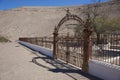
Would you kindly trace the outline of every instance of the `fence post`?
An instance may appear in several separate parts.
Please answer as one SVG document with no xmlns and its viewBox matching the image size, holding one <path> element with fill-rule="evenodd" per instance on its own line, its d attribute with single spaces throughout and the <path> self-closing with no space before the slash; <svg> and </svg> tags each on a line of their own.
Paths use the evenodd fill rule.
<svg viewBox="0 0 120 80">
<path fill-rule="evenodd" d="M 41 46 L 44 47 L 44 41 L 43 43 L 44 38 L 42 36 L 42 42 L 41 40 L 42 44 Z"/>
<path fill-rule="evenodd" d="M 35 39 L 36 43 L 36 45 L 38 45 L 38 41 L 37 38 L 38 40 L 37 36 Z"/>
<path fill-rule="evenodd" d="M 58 34 L 56 30 L 57 30 L 56 27 L 55 27 L 53 35 L 54 35 L 53 42 L 53 58 L 56 59 L 57 59 L 57 48 L 58 48 L 57 44 L 57 40 Z"/>
<path fill-rule="evenodd" d="M 69 33 L 67 33 L 66 40 L 66 61 L 68 64 L 70 59 L 70 55 L 69 44 L 69 40 L 70 36 L 69 38 Z"/>
<path fill-rule="evenodd" d="M 91 51 L 92 47 L 91 49 L 91 41 L 90 37 L 92 32 L 90 22 L 90 20 L 88 19 L 85 25 L 85 29 L 83 30 L 84 36 L 84 40 L 83 53 L 83 62 L 82 69 L 84 72 L 88 72 L 89 67 L 88 66 L 88 62 L 90 58 L 91 54 L 92 49 Z"/>
</svg>

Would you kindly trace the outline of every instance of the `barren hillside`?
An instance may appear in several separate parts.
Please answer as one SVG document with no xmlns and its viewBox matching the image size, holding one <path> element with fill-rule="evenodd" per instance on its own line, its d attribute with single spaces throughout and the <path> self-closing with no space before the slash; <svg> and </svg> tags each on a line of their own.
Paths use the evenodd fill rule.
<svg viewBox="0 0 120 80">
<path fill-rule="evenodd" d="M 12 9 L 10 10 L 0 11 L 0 35 L 2 35 L 9 38 L 11 41 L 15 41 L 16 40 L 20 37 L 33 37 L 37 36 L 35 37 L 45 36 L 53 33 L 53 28 L 54 30 L 55 25 L 57 25 L 60 20 L 65 16 L 66 12 L 65 9 L 68 7 L 21 7 L 19 8 Z M 83 8 L 83 6 L 72 6 L 74 7 L 69 7 L 69 8 L 71 12 L 72 13 L 76 14 L 80 16 L 80 12 L 79 8 Z M 116 11 L 116 9 L 119 5 L 120 4 L 115 4 L 117 5 L 113 6 L 111 13 L 111 16 L 119 16 L 119 13 L 120 11 Z M 102 5 L 101 9 L 104 8 Z M 81 17 L 82 19 L 82 14 Z"/>
</svg>

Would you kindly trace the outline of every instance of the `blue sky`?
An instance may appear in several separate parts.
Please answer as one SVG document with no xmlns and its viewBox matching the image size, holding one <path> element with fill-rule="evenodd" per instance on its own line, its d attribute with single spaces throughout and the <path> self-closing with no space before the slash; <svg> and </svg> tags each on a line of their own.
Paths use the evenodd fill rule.
<svg viewBox="0 0 120 80">
<path fill-rule="evenodd" d="M 93 3 L 95 1 L 99 1 L 97 0 L 0 0 L 0 10 L 4 10 L 18 7 L 25 6 L 69 6 L 80 5 Z M 103 1 L 107 1 L 105 0 L 99 0 L 102 2 Z"/>
</svg>

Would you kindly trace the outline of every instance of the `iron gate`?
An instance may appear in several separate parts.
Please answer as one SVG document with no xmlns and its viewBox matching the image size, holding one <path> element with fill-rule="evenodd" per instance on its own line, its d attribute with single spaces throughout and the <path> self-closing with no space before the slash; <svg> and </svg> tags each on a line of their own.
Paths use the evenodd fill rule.
<svg viewBox="0 0 120 80">
<path fill-rule="evenodd" d="M 68 8 L 66 16 L 61 19 L 61 20 L 55 28 L 54 30 L 53 43 L 54 41 L 53 46 L 53 55 L 54 59 L 60 59 L 68 63 L 70 63 L 76 66 L 81 67 L 84 72 L 88 72 L 88 62 L 91 52 L 91 47 L 90 49 L 91 43 L 90 36 L 92 32 L 91 21 L 89 18 L 84 22 L 81 18 L 76 15 L 70 13 Z M 74 37 L 67 35 L 66 37 L 65 35 L 62 37 L 58 36 L 59 34 L 59 30 L 62 24 L 69 20 L 73 20 L 77 21 L 80 25 L 80 26 L 84 28 L 82 32 L 83 32 L 83 39 L 78 37 Z"/>
<path fill-rule="evenodd" d="M 58 37 L 58 51 L 57 49 L 58 53 L 58 59 L 65 61 L 67 63 L 69 63 L 81 68 L 82 68 L 83 60 L 83 39 L 81 38 L 75 37 L 71 37 L 68 35 L 66 36 Z"/>
</svg>

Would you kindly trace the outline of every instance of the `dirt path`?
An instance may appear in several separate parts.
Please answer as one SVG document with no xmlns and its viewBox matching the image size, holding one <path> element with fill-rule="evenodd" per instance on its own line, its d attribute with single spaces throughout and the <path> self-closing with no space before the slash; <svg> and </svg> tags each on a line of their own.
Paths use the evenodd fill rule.
<svg viewBox="0 0 120 80">
<path fill-rule="evenodd" d="M 45 56 L 39 54 L 39 58 L 37 55 L 33 54 L 34 53 L 30 50 L 16 43 L 0 43 L 0 80 L 85 80 L 94 79 L 93 77 L 85 76 L 87 77 L 82 76 L 85 74 L 80 75 L 80 73 L 78 76 L 78 72 L 77 70 L 71 71 L 66 68 L 67 67 L 62 67 L 59 62 L 55 61 L 54 61 L 51 59 Z M 62 69 L 60 68 L 61 66 L 62 68 Z M 67 65 L 62 65 L 65 66 Z"/>
</svg>

